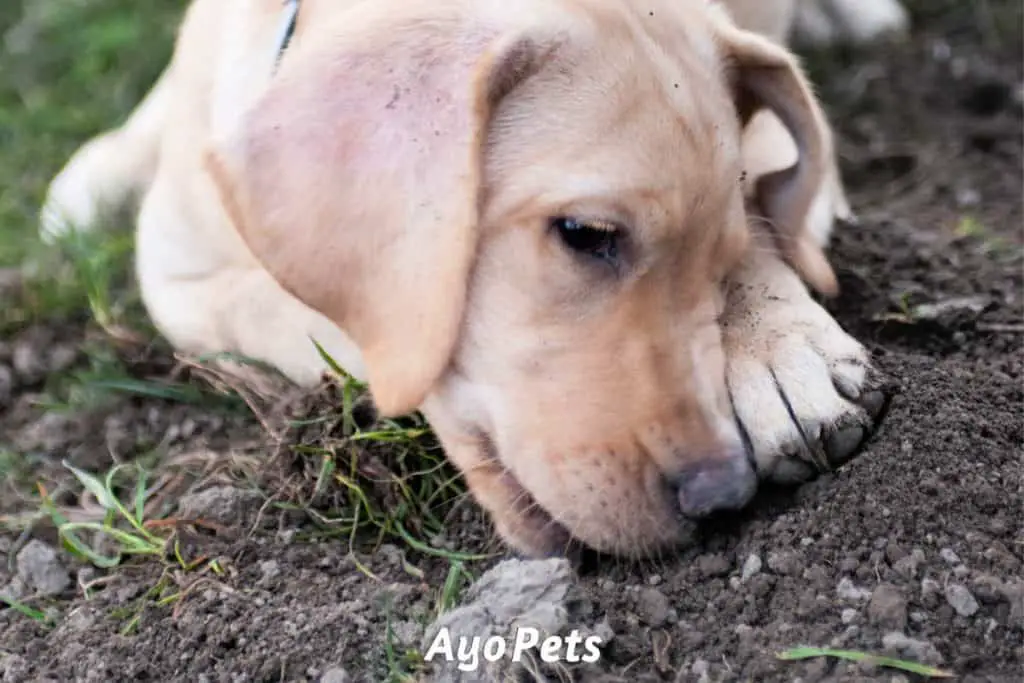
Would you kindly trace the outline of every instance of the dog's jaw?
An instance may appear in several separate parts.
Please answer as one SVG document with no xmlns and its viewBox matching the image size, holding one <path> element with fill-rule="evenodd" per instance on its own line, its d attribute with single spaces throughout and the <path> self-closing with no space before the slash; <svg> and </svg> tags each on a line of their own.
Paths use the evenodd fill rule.
<svg viewBox="0 0 1024 683">
<path fill-rule="evenodd" d="M 449 424 L 447 420 L 428 417 L 431 411 L 427 410 L 428 418 L 441 441 L 448 457 L 462 473 L 471 494 L 489 515 L 498 535 L 511 550 L 531 558 L 566 557 L 577 558 L 582 547 L 568 529 L 553 518 L 502 462 L 490 438 L 476 429 L 452 431 L 444 427 Z"/>
</svg>

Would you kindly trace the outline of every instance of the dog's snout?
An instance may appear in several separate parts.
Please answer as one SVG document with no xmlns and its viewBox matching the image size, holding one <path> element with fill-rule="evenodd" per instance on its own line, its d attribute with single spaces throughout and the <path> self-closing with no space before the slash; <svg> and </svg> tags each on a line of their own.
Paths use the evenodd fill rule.
<svg viewBox="0 0 1024 683">
<path fill-rule="evenodd" d="M 703 517 L 715 512 L 740 509 L 748 503 L 755 493 L 757 486 L 757 478 L 755 472 L 742 450 L 723 457 L 710 458 L 691 465 L 680 473 L 675 481 L 678 503 L 683 514 L 688 517 L 695 518 Z"/>
</svg>

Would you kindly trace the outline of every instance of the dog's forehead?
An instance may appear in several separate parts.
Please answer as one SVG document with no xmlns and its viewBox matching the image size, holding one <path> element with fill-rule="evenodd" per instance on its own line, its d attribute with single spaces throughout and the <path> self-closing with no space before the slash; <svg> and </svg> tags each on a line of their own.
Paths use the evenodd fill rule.
<svg viewBox="0 0 1024 683">
<path fill-rule="evenodd" d="M 687 25 L 678 11 L 671 19 L 656 23 L 661 2 L 637 3 L 633 9 L 620 7 L 630 3 L 594 3 L 582 0 L 594 10 L 594 30 L 576 35 L 563 54 L 500 108 L 492 136 L 488 175 L 506 196 L 507 205 L 526 203 L 541 207 L 628 204 L 627 213 L 646 210 L 662 212 L 661 220 L 644 220 L 652 216 L 636 216 L 639 222 L 651 225 L 671 224 L 693 213 L 694 205 L 721 206 L 739 180 L 739 124 L 709 29 L 697 30 L 700 17 Z M 640 7 L 655 7 L 653 18 Z"/>
</svg>

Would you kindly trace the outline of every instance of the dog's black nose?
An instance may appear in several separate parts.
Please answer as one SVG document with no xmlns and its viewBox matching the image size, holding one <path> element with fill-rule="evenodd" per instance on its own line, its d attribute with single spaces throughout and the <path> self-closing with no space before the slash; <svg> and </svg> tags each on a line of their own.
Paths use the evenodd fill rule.
<svg viewBox="0 0 1024 683">
<path fill-rule="evenodd" d="M 739 450 L 720 457 L 707 459 L 689 466 L 679 474 L 675 481 L 678 501 L 681 510 L 684 515 L 691 518 L 701 518 L 715 512 L 740 509 L 750 501 L 757 488 L 757 475 L 743 451 Z"/>
</svg>

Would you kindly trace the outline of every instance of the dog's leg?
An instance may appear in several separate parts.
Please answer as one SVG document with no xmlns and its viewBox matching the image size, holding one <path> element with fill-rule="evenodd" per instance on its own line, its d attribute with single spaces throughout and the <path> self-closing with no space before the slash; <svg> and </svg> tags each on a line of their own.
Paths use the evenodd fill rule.
<svg viewBox="0 0 1024 683">
<path fill-rule="evenodd" d="M 151 181 L 158 163 L 161 134 L 170 95 L 170 71 L 165 72 L 123 126 L 92 138 L 77 151 L 51 183 L 40 215 L 41 235 L 44 241 L 51 242 L 71 230 L 87 231 L 99 227 L 103 219 L 145 189 Z"/>
<path fill-rule="evenodd" d="M 909 16 L 899 0 L 800 0 L 793 21 L 793 40 L 795 44 L 811 47 L 824 47 L 841 43 L 857 45 L 867 45 L 882 39 L 904 34 L 909 26 Z"/>
<path fill-rule="evenodd" d="M 723 331 L 727 360 L 727 381 L 737 417 L 761 477 L 781 483 L 793 483 L 811 478 L 815 472 L 830 469 L 852 457 L 880 419 L 887 399 L 865 348 L 843 330 L 828 312 L 813 299 L 796 274 L 774 254 L 768 243 L 759 234 L 755 248 L 729 284 Z"/>
<path fill-rule="evenodd" d="M 144 198 L 139 214 L 136 244 L 136 273 L 145 307 L 158 330 L 174 347 L 184 353 L 196 355 L 229 352 L 267 363 L 301 386 L 317 385 L 328 367 L 312 342 L 317 341 L 345 371 L 362 382 L 366 379 L 361 356 L 352 341 L 330 321 L 292 297 L 250 256 L 236 233 L 202 228 L 225 220 L 216 204 L 182 200 L 182 196 L 193 197 L 173 186 L 176 176 L 160 173 Z"/>
</svg>

